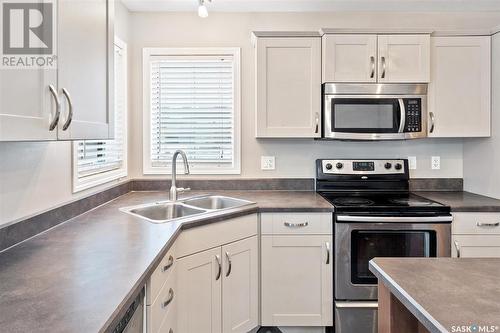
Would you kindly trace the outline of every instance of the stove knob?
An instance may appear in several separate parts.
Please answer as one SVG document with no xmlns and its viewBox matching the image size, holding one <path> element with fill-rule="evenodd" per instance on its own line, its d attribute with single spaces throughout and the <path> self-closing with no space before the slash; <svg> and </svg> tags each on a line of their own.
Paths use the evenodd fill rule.
<svg viewBox="0 0 500 333">
<path fill-rule="evenodd" d="M 325 166 L 325 167 L 327 170 L 331 170 L 332 168 L 332 164 L 331 163 L 327 163 Z"/>
<path fill-rule="evenodd" d="M 391 163 L 385 163 L 384 167 L 386 168 L 384 169 L 391 169 L 392 165 Z"/>
<path fill-rule="evenodd" d="M 343 163 L 339 162 L 336 164 L 336 168 L 338 169 L 342 169 L 343 167 Z"/>
<path fill-rule="evenodd" d="M 402 165 L 400 163 L 396 163 L 398 164 L 395 164 L 395 169 L 397 170 L 401 170 L 402 169 Z"/>
</svg>

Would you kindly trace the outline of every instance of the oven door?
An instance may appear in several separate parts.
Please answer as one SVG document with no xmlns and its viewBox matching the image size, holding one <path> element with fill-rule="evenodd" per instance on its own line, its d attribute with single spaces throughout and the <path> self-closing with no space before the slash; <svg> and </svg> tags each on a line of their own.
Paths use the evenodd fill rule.
<svg viewBox="0 0 500 333">
<path fill-rule="evenodd" d="M 406 113 L 404 100 L 401 96 L 355 95 L 350 96 L 346 95 L 325 95 L 324 106 L 324 137 L 328 138 L 362 140 L 405 139 L 405 129 Z"/>
<path fill-rule="evenodd" d="M 449 257 L 451 253 L 451 216 L 429 217 L 392 217 L 370 216 L 336 216 L 335 231 L 335 300 L 377 300 L 377 279 L 369 270 L 369 261 L 376 257 Z"/>
</svg>

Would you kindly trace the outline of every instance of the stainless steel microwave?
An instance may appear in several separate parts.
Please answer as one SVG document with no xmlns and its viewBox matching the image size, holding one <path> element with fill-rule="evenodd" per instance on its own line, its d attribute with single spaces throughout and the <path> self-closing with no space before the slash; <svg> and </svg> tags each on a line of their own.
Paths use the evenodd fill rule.
<svg viewBox="0 0 500 333">
<path fill-rule="evenodd" d="M 427 136 L 427 84 L 341 84 L 325 83 L 323 87 L 323 138 L 347 140 L 396 140 L 422 138 Z"/>
</svg>

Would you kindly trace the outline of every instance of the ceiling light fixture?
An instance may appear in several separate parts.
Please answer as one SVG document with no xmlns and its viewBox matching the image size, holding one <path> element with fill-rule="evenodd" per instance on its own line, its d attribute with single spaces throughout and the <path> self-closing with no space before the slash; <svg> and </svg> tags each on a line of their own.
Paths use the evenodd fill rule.
<svg viewBox="0 0 500 333">
<path fill-rule="evenodd" d="M 199 0 L 199 2 L 198 13 L 199 17 L 204 18 L 208 17 L 208 11 L 206 6 L 205 5 L 205 1 L 211 2 L 211 0 Z"/>
</svg>

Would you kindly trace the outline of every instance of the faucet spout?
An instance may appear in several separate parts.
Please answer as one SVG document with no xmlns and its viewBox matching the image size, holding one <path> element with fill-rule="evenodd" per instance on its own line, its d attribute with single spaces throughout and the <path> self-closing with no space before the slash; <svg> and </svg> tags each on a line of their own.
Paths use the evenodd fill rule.
<svg viewBox="0 0 500 333">
<path fill-rule="evenodd" d="M 173 155 L 171 164 L 172 166 L 172 181 L 170 191 L 170 200 L 172 201 L 176 201 L 178 192 L 181 192 L 189 190 L 189 188 L 183 189 L 185 188 L 177 188 L 176 185 L 176 175 L 177 177 L 176 162 L 177 158 L 179 155 L 182 157 L 184 166 L 184 174 L 189 174 L 190 172 L 188 161 L 185 152 L 181 150 L 176 150 Z"/>
</svg>

